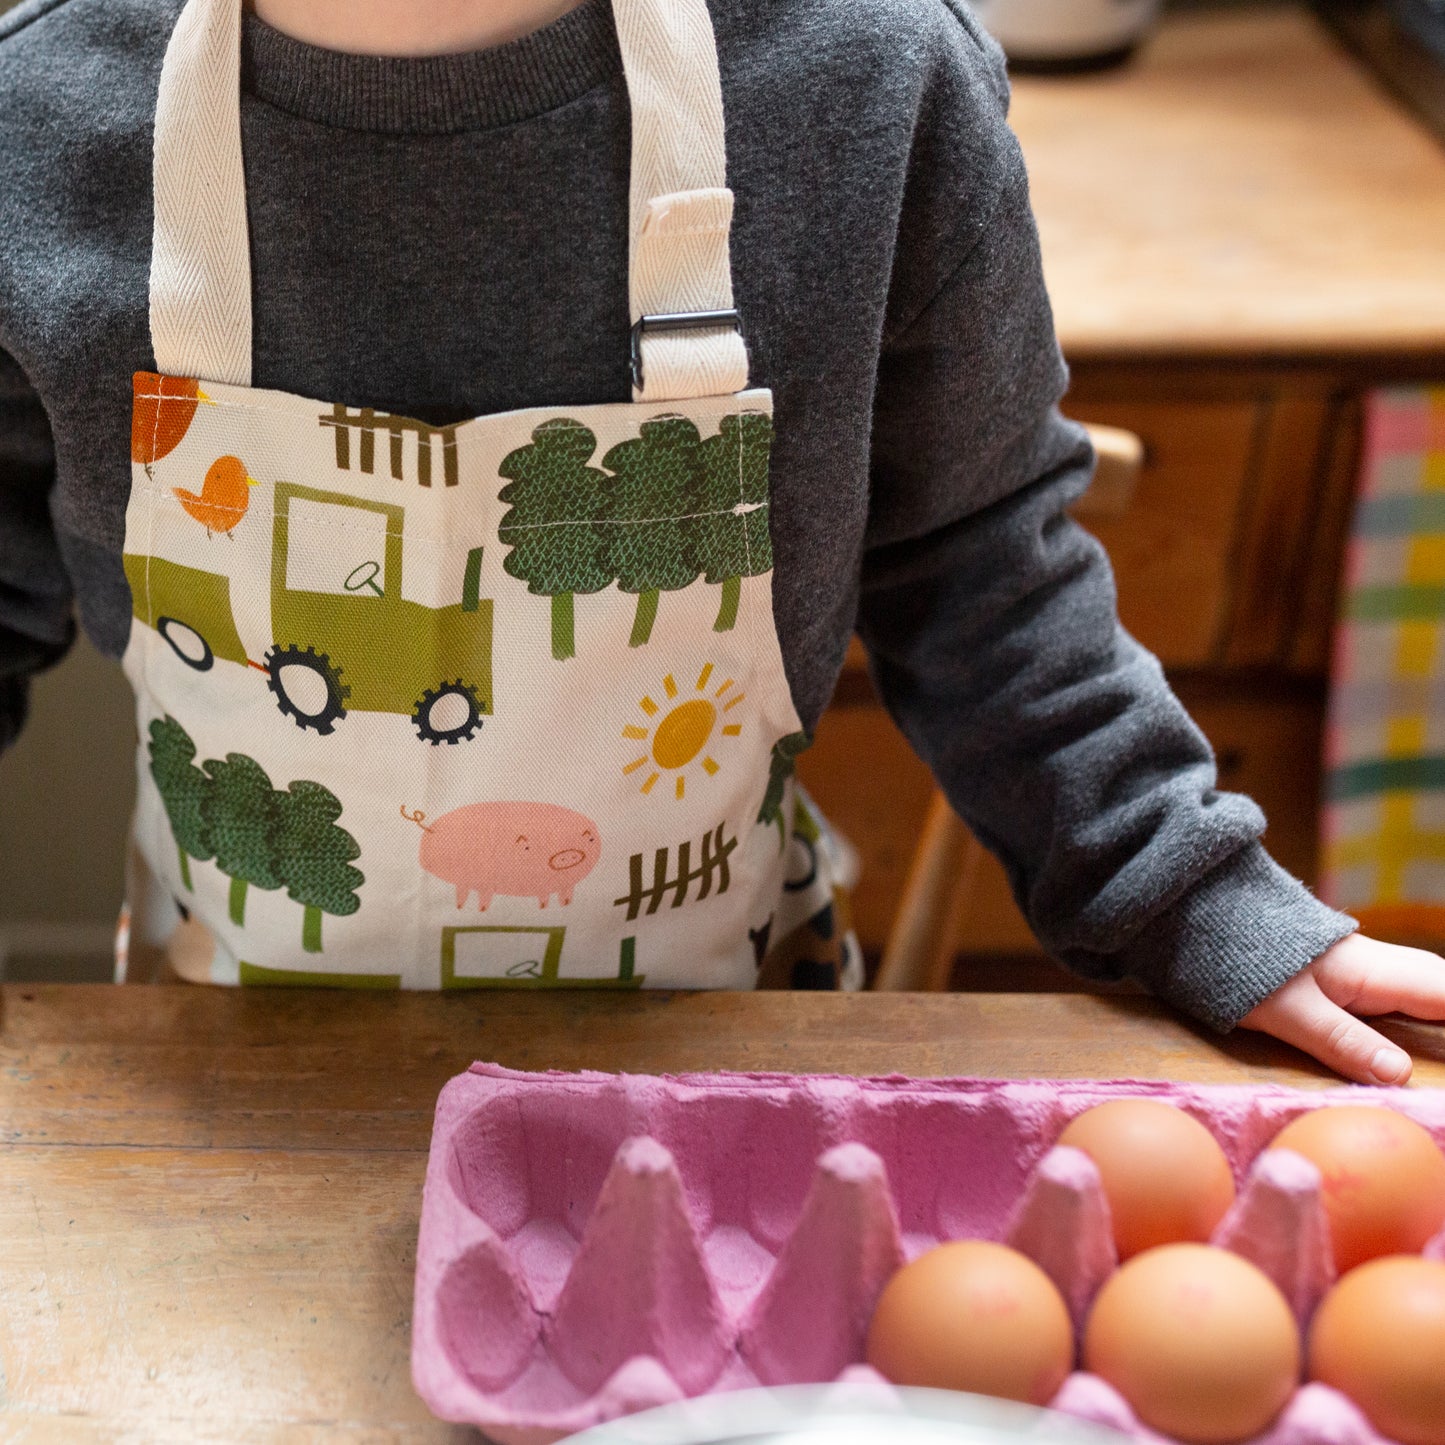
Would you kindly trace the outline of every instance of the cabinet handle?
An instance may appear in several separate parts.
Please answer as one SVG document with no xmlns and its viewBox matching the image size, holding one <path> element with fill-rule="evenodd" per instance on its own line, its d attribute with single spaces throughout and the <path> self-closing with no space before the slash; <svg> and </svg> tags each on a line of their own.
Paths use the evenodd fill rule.
<svg viewBox="0 0 1445 1445">
<path fill-rule="evenodd" d="M 1074 510 L 1079 517 L 1103 519 L 1120 517 L 1126 513 L 1133 499 L 1145 459 L 1145 445 L 1138 435 L 1126 429 L 1087 423 L 1085 427 L 1097 456 L 1096 472 L 1090 486 L 1075 504 Z"/>
</svg>

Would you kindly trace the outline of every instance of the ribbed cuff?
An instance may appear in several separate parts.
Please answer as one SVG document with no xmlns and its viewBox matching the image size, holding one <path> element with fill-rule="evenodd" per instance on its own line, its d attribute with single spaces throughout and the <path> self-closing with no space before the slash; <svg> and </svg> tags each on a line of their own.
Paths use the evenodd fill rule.
<svg viewBox="0 0 1445 1445">
<path fill-rule="evenodd" d="M 1208 874 L 1172 906 L 1152 920 L 1111 963 L 1121 973 L 1139 981 L 1154 994 L 1219 1031 L 1227 1032 L 1257 1005 L 1336 942 L 1357 930 L 1357 921 L 1325 905 L 1255 843 Z"/>
</svg>

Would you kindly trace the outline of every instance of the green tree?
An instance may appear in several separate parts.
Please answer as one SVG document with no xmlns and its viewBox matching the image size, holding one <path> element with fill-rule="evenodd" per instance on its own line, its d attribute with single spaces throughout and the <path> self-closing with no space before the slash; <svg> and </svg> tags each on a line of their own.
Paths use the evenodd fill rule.
<svg viewBox="0 0 1445 1445">
<path fill-rule="evenodd" d="M 663 416 L 642 423 L 639 436 L 613 446 L 603 458 L 603 467 L 614 475 L 607 492 L 605 536 L 607 562 L 621 590 L 639 596 L 629 645 L 636 647 L 648 642 L 656 616 L 660 592 L 683 589 L 696 579 L 699 572 L 688 519 L 699 510 L 704 486 L 699 450 L 700 438 L 696 426 L 684 416 Z"/>
<path fill-rule="evenodd" d="M 304 907 L 302 938 L 304 950 L 318 953 L 322 948 L 322 912 L 344 917 L 356 912 L 361 905 L 355 891 L 364 881 L 364 875 L 349 864 L 360 855 L 360 847 L 350 833 L 336 824 L 343 808 L 334 794 L 318 782 L 302 780 L 291 782 L 288 794 L 282 794 L 276 852 L 282 861 L 285 885 L 291 899 Z"/>
<path fill-rule="evenodd" d="M 246 897 L 250 884 L 271 891 L 283 885 L 284 877 L 276 845 L 281 812 L 286 796 L 273 789 L 269 776 L 252 757 L 232 752 L 223 760 L 209 760 L 202 765 L 212 784 L 204 808 L 218 868 L 230 878 L 229 911 L 232 922 L 244 926 Z"/>
<path fill-rule="evenodd" d="M 528 583 L 531 593 L 552 599 L 552 653 L 558 660 L 575 656 L 574 593 L 597 593 L 610 584 L 614 576 L 605 559 L 605 543 L 596 523 L 604 504 L 605 475 L 588 465 L 597 444 L 593 432 L 568 418 L 553 418 L 534 429 L 531 444 L 514 450 L 503 459 L 498 472 L 510 482 L 499 492 L 499 500 L 510 504 L 498 527 L 499 541 L 511 548 L 503 565 L 509 574 Z"/>
<path fill-rule="evenodd" d="M 714 631 L 723 632 L 736 625 L 742 577 L 766 574 L 773 566 L 769 527 L 769 462 L 773 433 L 772 419 L 762 412 L 746 412 L 721 418 L 718 434 L 701 443 L 700 452 L 704 482 L 698 516 L 691 522 L 695 555 L 708 583 L 722 585 L 722 595 Z"/>
<path fill-rule="evenodd" d="M 306 951 L 321 952 L 321 913 L 343 916 L 355 913 L 361 904 L 355 892 L 365 876 L 350 864 L 362 851 L 350 833 L 336 824 L 343 807 L 332 791 L 315 781 L 294 780 L 285 792 L 274 789 L 266 772 L 253 758 L 235 752 L 195 767 L 196 745 L 179 723 L 169 716 L 149 724 L 151 769 L 176 838 L 184 886 L 193 888 L 188 859 L 215 859 L 220 870 L 231 878 L 229 909 L 232 921 L 243 927 L 247 894 L 251 884 L 270 890 L 285 886 L 291 899 L 303 906 L 302 942 Z"/>
<path fill-rule="evenodd" d="M 780 849 L 786 844 L 786 832 L 782 809 L 786 782 L 794 774 L 797 757 L 810 746 L 811 740 L 806 732 L 800 731 L 783 737 L 774 744 L 770 757 L 769 776 L 763 800 L 757 818 L 758 824 L 770 824 L 778 827 L 780 838 Z"/>
<path fill-rule="evenodd" d="M 188 891 L 193 888 L 189 859 L 204 861 L 214 856 L 204 809 L 211 783 L 205 773 L 192 765 L 197 747 L 181 724 L 168 715 L 162 720 L 153 720 L 149 726 L 150 769 L 163 802 L 177 847 L 182 881 Z"/>
</svg>

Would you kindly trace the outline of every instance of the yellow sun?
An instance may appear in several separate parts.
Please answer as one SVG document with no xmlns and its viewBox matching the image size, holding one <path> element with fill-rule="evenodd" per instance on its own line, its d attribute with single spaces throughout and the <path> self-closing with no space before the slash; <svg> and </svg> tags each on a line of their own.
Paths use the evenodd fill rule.
<svg viewBox="0 0 1445 1445">
<path fill-rule="evenodd" d="M 701 756 L 701 767 L 709 776 L 717 773 L 721 764 L 705 750 L 716 732 L 725 737 L 738 737 L 742 725 L 726 721 L 726 714 L 746 699 L 732 678 L 725 679 L 709 696 L 701 695 L 678 701 L 679 689 L 672 673 L 662 679 L 666 702 L 661 705 L 650 696 L 641 697 L 639 705 L 648 719 L 662 717 L 654 724 L 629 724 L 621 730 L 624 738 L 651 743 L 647 752 L 626 764 L 622 771 L 626 776 L 650 768 L 641 785 L 641 793 L 650 794 L 664 771 L 675 773 L 675 797 L 681 800 L 685 795 L 686 769 Z M 705 695 L 714 669 L 710 662 L 703 667 L 693 691 Z"/>
</svg>

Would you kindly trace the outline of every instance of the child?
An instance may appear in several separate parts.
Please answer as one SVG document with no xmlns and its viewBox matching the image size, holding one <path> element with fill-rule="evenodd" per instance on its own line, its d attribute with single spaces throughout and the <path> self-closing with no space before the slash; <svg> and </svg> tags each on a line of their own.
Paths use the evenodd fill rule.
<svg viewBox="0 0 1445 1445">
<path fill-rule="evenodd" d="M 1085 437 L 1054 409 L 1064 387 L 998 50 L 955 0 L 256 0 L 66 0 L 27 0 L 0 24 L 0 664 L 5 737 L 20 726 L 27 678 L 65 651 L 72 612 L 136 684 L 141 732 L 131 944 L 212 982 L 751 986 L 830 891 L 829 847 L 789 776 L 858 628 L 889 707 L 977 833 L 1003 858 L 1035 930 L 1059 958 L 1094 978 L 1132 977 L 1212 1026 L 1266 1029 L 1358 1080 L 1402 1082 L 1409 1058 L 1351 1014 L 1445 1015 L 1440 959 L 1363 939 L 1266 857 L 1256 806 L 1216 790 L 1211 754 L 1148 656 L 1118 628 L 1107 559 L 1065 513 L 1091 476 Z"/>
</svg>

